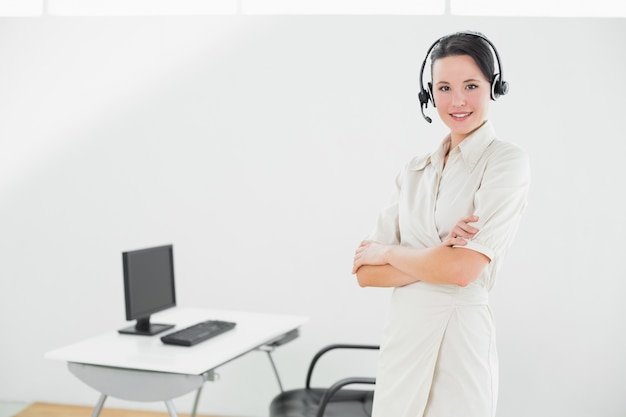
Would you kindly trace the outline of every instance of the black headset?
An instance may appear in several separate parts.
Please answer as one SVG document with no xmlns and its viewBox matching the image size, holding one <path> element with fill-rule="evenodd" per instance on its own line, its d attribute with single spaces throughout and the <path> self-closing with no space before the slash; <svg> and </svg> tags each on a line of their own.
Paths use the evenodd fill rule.
<svg viewBox="0 0 626 417">
<path fill-rule="evenodd" d="M 494 100 L 498 99 L 501 95 L 506 95 L 509 89 L 508 82 L 503 80 L 503 73 L 502 66 L 498 52 L 493 43 L 484 36 L 478 33 L 470 32 L 458 32 L 440 38 L 431 45 L 422 64 L 420 74 L 420 91 L 418 95 L 421 109 L 422 115 L 428 123 L 433 122 L 431 118 L 425 115 L 424 111 L 424 107 L 427 108 L 429 100 L 435 108 L 436 106 L 433 96 L 432 89 L 432 83 L 428 82 L 428 89 L 425 89 L 423 85 L 423 75 L 425 67 L 431 52 L 441 41 L 452 36 L 461 35 L 470 35 L 482 39 L 489 44 L 495 55 L 498 68 L 498 72 L 494 74 L 491 83 L 491 99 Z"/>
</svg>

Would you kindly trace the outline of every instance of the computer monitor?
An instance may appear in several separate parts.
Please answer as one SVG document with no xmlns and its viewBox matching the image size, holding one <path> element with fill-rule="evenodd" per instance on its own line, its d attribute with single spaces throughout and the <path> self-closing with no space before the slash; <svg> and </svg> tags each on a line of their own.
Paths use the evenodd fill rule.
<svg viewBox="0 0 626 417">
<path fill-rule="evenodd" d="M 126 315 L 126 320 L 136 320 L 136 325 L 118 330 L 123 334 L 146 335 L 155 335 L 175 326 L 172 324 L 157 324 L 149 322 L 151 314 L 176 306 L 175 291 L 173 253 L 173 245 L 165 245 L 137 250 L 122 252 Z"/>
</svg>

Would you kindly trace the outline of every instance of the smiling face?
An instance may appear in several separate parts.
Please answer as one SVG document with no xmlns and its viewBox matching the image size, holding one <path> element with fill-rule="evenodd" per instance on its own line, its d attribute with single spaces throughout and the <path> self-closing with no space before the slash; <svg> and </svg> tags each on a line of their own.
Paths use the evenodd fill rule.
<svg viewBox="0 0 626 417">
<path fill-rule="evenodd" d="M 486 120 L 491 97 L 491 83 L 486 78 L 472 57 L 468 55 L 455 55 L 437 59 L 432 66 L 433 86 L 433 97 L 440 118 L 451 130 L 452 147 L 456 146 L 471 133 L 480 127 Z"/>
</svg>

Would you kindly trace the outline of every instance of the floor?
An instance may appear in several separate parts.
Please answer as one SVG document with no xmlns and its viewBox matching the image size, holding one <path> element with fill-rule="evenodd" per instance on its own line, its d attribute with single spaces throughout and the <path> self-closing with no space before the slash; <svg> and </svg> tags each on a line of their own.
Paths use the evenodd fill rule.
<svg viewBox="0 0 626 417">
<path fill-rule="evenodd" d="M 12 417 L 30 405 L 30 403 L 12 402 L 0 402 L 0 417 Z"/>
<path fill-rule="evenodd" d="M 16 416 L 25 417 L 89 417 L 93 411 L 93 407 L 89 406 L 79 406 L 36 402 L 34 403 L 4 402 L 0 401 L 0 417 L 12 417 Z M 161 412 L 107 408 L 105 407 L 99 417 L 170 417 L 166 411 Z M 189 417 L 190 414 L 180 413 L 178 417 Z M 196 417 L 212 417 L 205 415 L 199 415 Z"/>
</svg>

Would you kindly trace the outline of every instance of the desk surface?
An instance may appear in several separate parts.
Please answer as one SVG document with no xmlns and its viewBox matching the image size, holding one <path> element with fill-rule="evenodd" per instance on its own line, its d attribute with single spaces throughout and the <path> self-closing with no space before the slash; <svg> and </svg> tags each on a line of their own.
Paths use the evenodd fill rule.
<svg viewBox="0 0 626 417">
<path fill-rule="evenodd" d="M 151 321 L 155 323 L 167 323 L 176 324 L 175 328 L 154 336 L 144 336 L 119 334 L 117 330 L 63 347 L 45 354 L 48 359 L 102 366 L 182 374 L 200 375 L 263 345 L 268 344 L 309 321 L 306 317 L 285 315 L 218 310 L 183 308 L 173 308 L 152 316 Z M 219 336 L 191 347 L 168 345 L 161 342 L 160 337 L 166 334 L 205 320 L 216 319 L 237 322 L 236 328 Z"/>
</svg>

